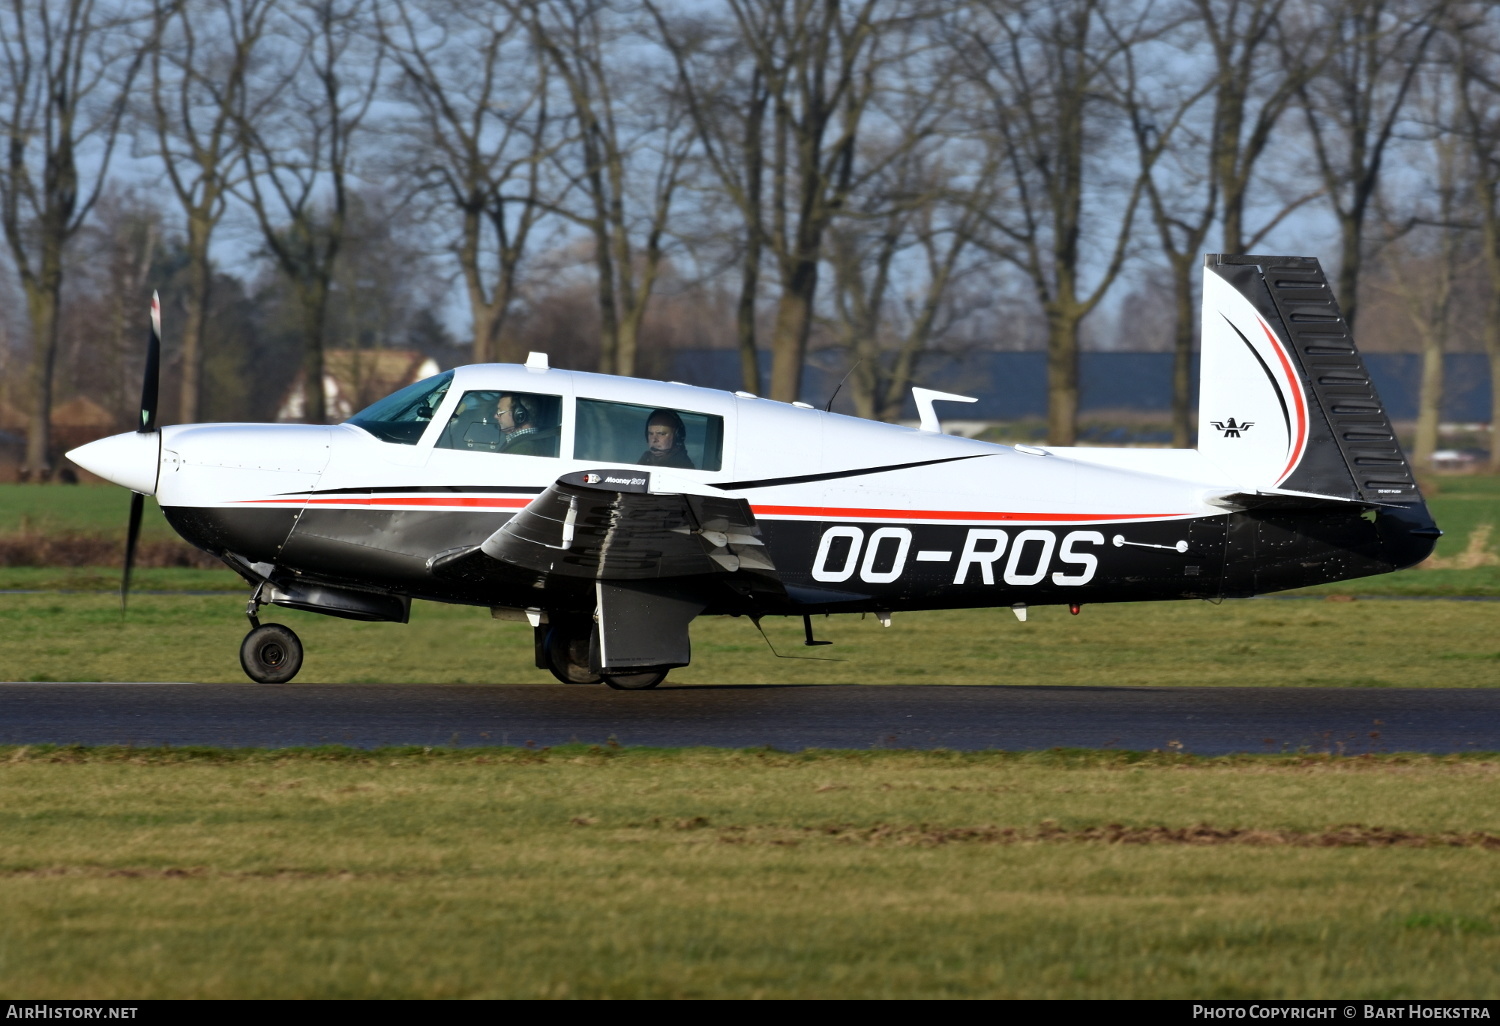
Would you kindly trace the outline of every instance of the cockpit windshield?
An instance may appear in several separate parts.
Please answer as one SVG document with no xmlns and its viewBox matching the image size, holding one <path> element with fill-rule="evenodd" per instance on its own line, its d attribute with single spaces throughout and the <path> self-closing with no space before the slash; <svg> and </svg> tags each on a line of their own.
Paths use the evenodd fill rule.
<svg viewBox="0 0 1500 1026">
<path fill-rule="evenodd" d="M 346 423 L 362 428 L 382 441 L 400 444 L 415 445 L 423 434 L 451 385 L 454 374 L 451 370 L 412 384 L 373 404 L 351 417 Z"/>
</svg>

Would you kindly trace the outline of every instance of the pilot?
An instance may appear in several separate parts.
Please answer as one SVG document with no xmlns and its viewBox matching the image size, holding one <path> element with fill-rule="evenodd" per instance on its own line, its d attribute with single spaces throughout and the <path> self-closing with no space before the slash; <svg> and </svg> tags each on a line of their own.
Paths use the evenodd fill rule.
<svg viewBox="0 0 1500 1026">
<path fill-rule="evenodd" d="M 527 404 L 526 397 L 519 394 L 504 393 L 497 400 L 495 413 L 497 425 L 502 435 L 501 453 L 534 456 L 549 456 L 553 454 L 547 440 L 539 435 L 535 412 Z"/>
<path fill-rule="evenodd" d="M 686 430 L 681 418 L 674 410 L 660 409 L 652 412 L 647 422 L 645 434 L 648 448 L 636 462 L 643 465 L 689 469 L 696 469 L 686 450 Z"/>
</svg>

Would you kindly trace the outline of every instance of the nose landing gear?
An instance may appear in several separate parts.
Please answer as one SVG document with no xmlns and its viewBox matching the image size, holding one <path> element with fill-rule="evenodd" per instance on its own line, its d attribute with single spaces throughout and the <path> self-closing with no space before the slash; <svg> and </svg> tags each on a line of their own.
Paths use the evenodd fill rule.
<svg viewBox="0 0 1500 1026">
<path fill-rule="evenodd" d="M 297 635 L 289 628 L 280 624 L 261 624 L 257 617 L 263 585 L 256 589 L 247 605 L 246 616 L 253 627 L 242 642 L 240 650 L 241 665 L 247 675 L 256 683 L 287 683 L 299 672 L 303 659 L 303 646 Z"/>
</svg>

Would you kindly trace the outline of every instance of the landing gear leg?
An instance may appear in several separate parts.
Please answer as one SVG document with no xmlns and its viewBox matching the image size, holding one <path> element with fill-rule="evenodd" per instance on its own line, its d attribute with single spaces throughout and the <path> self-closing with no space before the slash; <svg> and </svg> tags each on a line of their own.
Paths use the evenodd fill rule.
<svg viewBox="0 0 1500 1026">
<path fill-rule="evenodd" d="M 255 590 L 247 603 L 246 616 L 252 628 L 242 641 L 240 656 L 242 668 L 253 681 L 260 683 L 284 683 L 289 681 L 299 672 L 303 659 L 303 647 L 299 638 L 291 629 L 280 624 L 260 624 L 258 613 L 265 584 L 261 583 Z"/>
</svg>

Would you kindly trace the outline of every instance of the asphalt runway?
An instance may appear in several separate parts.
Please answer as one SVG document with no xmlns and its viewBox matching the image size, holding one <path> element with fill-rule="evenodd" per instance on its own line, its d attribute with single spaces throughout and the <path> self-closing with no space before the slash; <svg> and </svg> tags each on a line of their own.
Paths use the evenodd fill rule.
<svg viewBox="0 0 1500 1026">
<path fill-rule="evenodd" d="M 1182 750 L 1205 754 L 1307 750 L 1332 753 L 1500 751 L 1500 689 L 1143 688 L 975 686 L 774 686 L 666 687 L 650 692 L 618 692 L 599 686 L 295 685 L 144 683 L 0 683 L 0 744 L 77 743 L 92 745 L 294 747 L 337 744 L 368 748 L 389 745 L 554 745 L 571 742 L 641 746 L 771 747 L 790 752 L 807 748 L 1032 749 L 1067 747 Z"/>
</svg>

